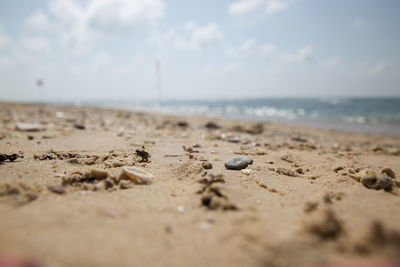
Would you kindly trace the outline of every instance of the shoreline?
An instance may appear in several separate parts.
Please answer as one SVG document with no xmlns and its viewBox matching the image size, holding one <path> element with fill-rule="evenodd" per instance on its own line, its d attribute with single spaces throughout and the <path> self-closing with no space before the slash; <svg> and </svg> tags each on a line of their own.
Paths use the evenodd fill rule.
<svg viewBox="0 0 400 267">
<path fill-rule="evenodd" d="M 400 215 L 397 211 L 400 204 L 400 138 L 388 136 L 314 128 L 277 123 L 198 116 L 180 116 L 139 112 L 107 108 L 9 103 L 0 102 L 0 153 L 5 155 L 0 165 L 0 258 L 23 259 L 45 266 L 211 266 L 317 266 L 321 264 L 348 262 L 400 262 Z M 151 182 L 139 181 L 124 175 L 123 166 L 134 166 L 152 174 Z M 243 170 L 232 170 L 225 167 L 228 159 L 239 156 L 249 156 L 253 162 Z"/>
<path fill-rule="evenodd" d="M 87 103 L 81 104 L 69 104 L 47 103 L 14 102 L 0 101 L 0 104 L 27 105 L 55 106 L 62 107 L 79 108 L 108 109 L 118 111 L 124 111 L 138 113 L 144 113 L 152 115 L 182 117 L 189 118 L 218 119 L 232 121 L 239 121 L 242 123 L 249 122 L 270 123 L 283 126 L 284 127 L 291 126 L 301 128 L 306 128 L 315 129 L 316 131 L 323 130 L 352 134 L 350 133 L 384 137 L 391 137 L 396 138 L 400 137 L 400 126 L 394 125 L 355 124 L 349 124 L 341 122 L 327 121 L 316 121 L 300 119 L 295 121 L 281 118 L 263 118 L 241 115 L 233 116 L 235 115 L 212 114 L 201 114 L 195 113 L 185 114 L 181 112 L 177 112 L 169 111 L 145 109 L 140 107 L 135 107 L 110 105 L 94 104 Z M 383 126 L 386 129 L 382 129 Z"/>
</svg>

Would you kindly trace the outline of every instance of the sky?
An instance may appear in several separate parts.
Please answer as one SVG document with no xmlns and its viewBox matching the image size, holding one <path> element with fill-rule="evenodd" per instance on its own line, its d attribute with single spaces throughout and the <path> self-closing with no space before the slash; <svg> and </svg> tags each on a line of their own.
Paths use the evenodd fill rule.
<svg viewBox="0 0 400 267">
<path fill-rule="evenodd" d="M 154 99 L 158 97 L 156 67 L 157 60 L 161 67 L 159 82 L 161 86 L 163 99 L 235 99 L 267 97 L 400 96 L 400 0 L 300 0 L 135 0 L 0 0 L 0 99 L 21 101 L 82 100 L 131 100 Z M 38 79 L 44 80 L 40 88 L 37 83 Z"/>
</svg>

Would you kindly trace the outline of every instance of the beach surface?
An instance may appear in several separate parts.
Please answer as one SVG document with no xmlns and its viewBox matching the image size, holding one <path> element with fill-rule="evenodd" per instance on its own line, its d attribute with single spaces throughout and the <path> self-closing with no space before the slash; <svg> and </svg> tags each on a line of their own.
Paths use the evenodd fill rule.
<svg viewBox="0 0 400 267">
<path fill-rule="evenodd" d="M 331 263 L 400 262 L 400 138 L 387 136 L 345 132 L 267 122 L 263 122 L 194 116 L 190 117 L 136 112 L 106 108 L 0 103 L 0 262 L 14 263 L 23 261 L 40 266 L 324 266 Z M 242 170 L 228 170 L 224 162 L 236 156 L 249 156 L 254 162 Z M 153 179 L 134 179 L 123 173 L 124 166 L 136 166 L 152 174 Z"/>
</svg>

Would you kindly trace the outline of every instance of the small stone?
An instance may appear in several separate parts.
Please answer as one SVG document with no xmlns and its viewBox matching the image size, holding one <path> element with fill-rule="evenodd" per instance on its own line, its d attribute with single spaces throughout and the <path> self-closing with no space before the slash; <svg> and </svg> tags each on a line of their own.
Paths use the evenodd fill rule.
<svg viewBox="0 0 400 267">
<path fill-rule="evenodd" d="M 227 169 L 234 170 L 238 170 L 245 169 L 247 166 L 252 164 L 253 162 L 253 161 L 250 157 L 244 156 L 237 156 L 230 159 L 225 162 L 225 166 Z"/>
<path fill-rule="evenodd" d="M 220 129 L 221 127 L 217 124 L 213 122 L 210 122 L 206 123 L 204 127 L 208 129 Z"/>
<path fill-rule="evenodd" d="M 35 138 L 33 137 L 35 136 L 29 135 L 27 136 L 28 140 L 33 140 Z"/>
<path fill-rule="evenodd" d="M 120 181 L 119 185 L 120 189 L 128 189 L 133 187 L 132 183 L 130 181 L 126 180 L 121 180 L 123 181 Z"/>
<path fill-rule="evenodd" d="M 294 159 L 292 154 L 289 153 L 284 155 L 280 158 L 283 160 L 287 162 L 292 163 L 294 162 Z"/>
<path fill-rule="evenodd" d="M 189 126 L 189 124 L 185 121 L 180 121 L 176 124 L 180 127 L 185 128 Z"/>
<path fill-rule="evenodd" d="M 81 124 L 74 124 L 74 126 L 73 124 L 74 128 L 81 130 L 85 130 L 85 126 Z"/>
<path fill-rule="evenodd" d="M 85 173 L 84 176 L 87 179 L 93 178 L 97 180 L 105 179 L 108 175 L 109 174 L 105 171 L 103 171 L 94 169 L 90 171 Z"/>
<path fill-rule="evenodd" d="M 211 163 L 207 162 L 203 162 L 202 165 L 203 168 L 206 169 L 212 169 L 212 167 L 213 167 Z"/>
<path fill-rule="evenodd" d="M 277 168 L 276 171 L 278 174 L 282 174 L 283 175 L 295 177 L 297 175 L 294 172 L 288 169 L 284 168 Z"/>
<path fill-rule="evenodd" d="M 366 187 L 370 189 L 373 189 L 378 190 L 383 189 L 387 191 L 389 191 L 391 190 L 393 186 L 393 182 L 392 179 L 386 176 L 376 176 L 370 175 L 368 176 L 363 176 L 361 179 L 361 183 Z"/>
<path fill-rule="evenodd" d="M 294 141 L 301 142 L 306 142 L 309 141 L 305 138 L 297 135 L 294 135 L 290 138 Z"/>
<path fill-rule="evenodd" d="M 228 138 L 227 141 L 231 143 L 238 143 L 241 141 L 237 138 Z"/>
<path fill-rule="evenodd" d="M 47 188 L 49 189 L 49 190 L 54 193 L 59 194 L 65 194 L 66 192 L 66 188 L 63 186 L 52 186 Z"/>
<path fill-rule="evenodd" d="M 341 166 L 337 166 L 339 167 L 334 168 L 334 172 L 336 172 L 336 173 L 344 169 L 345 168 Z"/>
</svg>

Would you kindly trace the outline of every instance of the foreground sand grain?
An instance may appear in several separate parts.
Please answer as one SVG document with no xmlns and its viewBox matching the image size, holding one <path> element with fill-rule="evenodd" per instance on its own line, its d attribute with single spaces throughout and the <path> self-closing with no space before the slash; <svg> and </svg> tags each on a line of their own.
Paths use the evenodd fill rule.
<svg viewBox="0 0 400 267">
<path fill-rule="evenodd" d="M 400 177 L 400 138 L 333 131 L 272 123 L 262 123 L 199 117 L 184 117 L 85 107 L 78 107 L 0 103 L 0 153 L 24 155 L 12 162 L 6 160 L 0 164 L 0 255 L 27 258 L 49 266 L 306 266 L 331 262 L 375 260 L 400 260 Z M 395 174 L 393 191 L 367 189 L 355 177 L 360 170 L 371 169 L 378 173 L 385 168 L 390 168 Z M 153 174 L 155 182 L 145 185 L 131 184 L 118 178 L 124 165 L 135 165 Z M 224 165 L 226 160 L 238 154 L 250 156 L 254 161 L 247 175 L 241 171 L 227 170 Z M 16 122 L 40 123 L 46 130 L 30 132 L 16 130 Z M 79 180 L 92 170 L 107 172 L 107 178 Z M 222 128 L 204 127 L 210 120 Z M 74 171 L 79 181 L 71 182 Z M 144 150 L 150 157 L 145 161 Z"/>
</svg>

